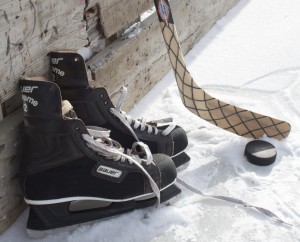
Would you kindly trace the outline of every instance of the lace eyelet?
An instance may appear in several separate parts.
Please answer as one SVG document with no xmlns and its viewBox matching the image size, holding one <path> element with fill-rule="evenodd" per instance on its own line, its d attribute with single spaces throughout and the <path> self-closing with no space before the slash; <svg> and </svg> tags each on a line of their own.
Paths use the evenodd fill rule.
<svg viewBox="0 0 300 242">
<path fill-rule="evenodd" d="M 104 98 L 104 94 L 100 94 L 100 98 Z"/>
<path fill-rule="evenodd" d="M 75 125 L 75 130 L 78 131 L 80 130 L 80 127 L 76 126 Z"/>
<path fill-rule="evenodd" d="M 108 103 L 108 101 L 104 101 L 104 104 L 107 105 Z"/>
<path fill-rule="evenodd" d="M 77 58 L 74 58 L 75 63 L 76 62 L 79 61 L 79 58 L 75 57 Z"/>
</svg>

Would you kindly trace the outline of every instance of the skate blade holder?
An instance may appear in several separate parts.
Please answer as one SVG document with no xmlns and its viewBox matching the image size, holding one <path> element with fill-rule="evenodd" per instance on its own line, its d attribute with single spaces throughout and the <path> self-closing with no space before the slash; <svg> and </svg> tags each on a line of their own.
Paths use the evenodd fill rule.
<svg viewBox="0 0 300 242">
<path fill-rule="evenodd" d="M 157 200 L 156 196 L 154 194 L 150 194 L 143 197 L 123 202 L 118 202 L 94 200 L 72 201 L 46 205 L 30 205 L 29 219 L 27 223 L 27 234 L 33 238 L 42 238 L 48 235 L 59 232 L 67 231 L 75 229 L 80 225 L 86 225 L 95 222 L 104 220 L 142 208 L 152 207 L 156 204 Z M 175 184 L 173 184 L 161 191 L 161 203 L 165 203 L 182 192 Z"/>
</svg>

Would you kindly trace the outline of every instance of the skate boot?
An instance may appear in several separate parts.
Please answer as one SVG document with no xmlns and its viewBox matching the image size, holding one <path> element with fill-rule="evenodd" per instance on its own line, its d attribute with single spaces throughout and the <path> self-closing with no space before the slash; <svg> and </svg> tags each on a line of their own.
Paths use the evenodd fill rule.
<svg viewBox="0 0 300 242">
<path fill-rule="evenodd" d="M 122 146 L 128 148 L 135 142 L 139 140 L 147 144 L 152 153 L 163 153 L 171 157 L 177 167 L 189 161 L 189 156 L 184 151 L 188 144 L 186 133 L 182 128 L 174 124 L 171 119 L 167 119 L 147 122 L 143 119 L 135 120 L 121 110 L 121 107 L 126 95 L 126 88 L 120 89 L 120 98 L 116 106 L 113 105 L 109 96 L 105 88 L 93 88 L 89 86 L 86 69 L 83 57 L 76 52 L 72 51 L 50 52 L 53 81 L 57 83 L 61 89 L 63 99 L 69 100 L 74 108 L 79 118 L 83 120 L 86 125 L 91 125 L 103 127 L 111 130 L 111 137 L 121 143 Z M 169 122 L 168 125 L 163 123 Z"/>
<path fill-rule="evenodd" d="M 39 237 L 47 234 L 54 229 L 109 217 L 164 202 L 181 192 L 174 184 L 176 177 L 176 169 L 170 157 L 164 154 L 152 154 L 147 146 L 140 142 L 133 143 L 131 150 L 124 150 L 118 142 L 110 139 L 108 130 L 102 128 L 85 126 L 82 120 L 78 119 L 71 105 L 67 100 L 62 102 L 59 88 L 55 83 L 44 80 L 40 77 L 20 80 L 20 84 L 24 109 L 25 139 L 21 165 L 21 183 L 26 202 L 30 205 L 30 209 L 27 227 L 29 235 L 33 237 Z"/>
</svg>

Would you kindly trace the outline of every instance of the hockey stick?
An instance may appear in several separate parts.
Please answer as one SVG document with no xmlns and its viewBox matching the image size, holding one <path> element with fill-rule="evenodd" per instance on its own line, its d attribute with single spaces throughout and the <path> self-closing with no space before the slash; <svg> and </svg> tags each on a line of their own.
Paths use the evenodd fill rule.
<svg viewBox="0 0 300 242">
<path fill-rule="evenodd" d="M 201 118 L 221 128 L 241 136 L 255 138 L 259 138 L 265 134 L 270 137 L 280 140 L 288 136 L 290 132 L 291 128 L 290 124 L 286 122 L 234 106 L 221 101 L 207 94 L 193 79 L 187 69 L 178 39 L 176 28 L 174 23 L 170 6 L 168 0 L 154 0 L 155 5 L 160 23 L 160 25 L 170 60 L 173 69 L 180 94 L 183 103 L 187 109 Z"/>
</svg>

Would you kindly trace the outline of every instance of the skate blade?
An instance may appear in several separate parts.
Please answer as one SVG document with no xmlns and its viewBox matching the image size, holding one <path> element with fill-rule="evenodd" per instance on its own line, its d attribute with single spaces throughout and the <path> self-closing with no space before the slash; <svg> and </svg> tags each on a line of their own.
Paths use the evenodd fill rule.
<svg viewBox="0 0 300 242">
<path fill-rule="evenodd" d="M 27 223 L 27 234 L 32 238 L 42 238 L 54 233 L 67 231 L 75 229 L 81 224 L 87 225 L 97 221 L 107 220 L 109 218 L 123 214 L 134 210 L 153 206 L 156 204 L 157 198 L 153 197 L 146 200 L 136 200 L 127 202 L 113 203 L 98 201 L 86 201 L 78 203 L 65 202 L 60 204 L 40 205 L 30 205 L 29 217 Z M 174 184 L 161 192 L 161 203 L 169 202 L 172 198 L 176 197 L 182 191 Z M 88 210 L 81 210 L 85 208 Z"/>
<path fill-rule="evenodd" d="M 177 155 L 172 157 L 172 159 L 176 167 L 177 168 L 185 164 L 189 161 L 190 161 L 190 157 L 184 152 L 181 153 L 180 153 Z"/>
</svg>

